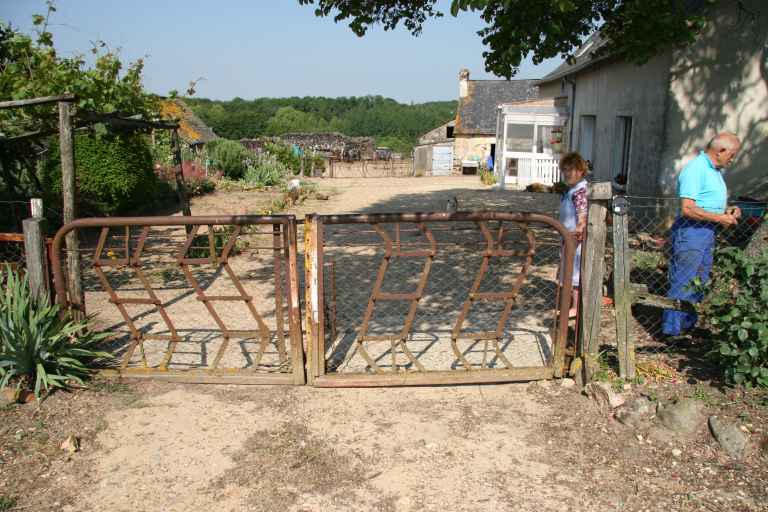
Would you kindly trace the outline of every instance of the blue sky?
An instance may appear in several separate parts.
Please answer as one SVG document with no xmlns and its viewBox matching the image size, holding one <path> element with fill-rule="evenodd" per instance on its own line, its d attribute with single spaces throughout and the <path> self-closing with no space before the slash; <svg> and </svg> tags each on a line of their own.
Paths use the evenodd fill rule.
<svg viewBox="0 0 768 512">
<path fill-rule="evenodd" d="M 63 54 L 86 53 L 92 40 L 104 40 L 113 48 L 120 48 L 124 60 L 146 57 L 145 84 L 150 91 L 164 94 L 172 89 L 185 90 L 189 81 L 203 76 L 196 96 L 219 99 L 294 96 L 355 96 L 373 94 L 391 97 L 403 102 L 455 99 L 458 93 L 457 75 L 462 66 L 468 68 L 472 78 L 495 78 L 485 72 L 482 58 L 483 44 L 475 32 L 484 25 L 477 14 L 467 13 L 455 18 L 449 16 L 426 23 L 422 36 L 415 38 L 402 28 L 387 33 L 378 27 L 360 39 L 344 24 L 335 24 L 331 18 L 316 18 L 311 7 L 298 5 L 297 0 L 221 0 L 217 2 L 197 0 L 57 0 L 50 27 L 57 47 Z M 43 0 L 0 0 L 0 18 L 27 32 L 32 31 L 31 14 L 46 12 Z M 540 78 L 560 62 L 554 59 L 537 66 L 525 62 L 516 78 Z"/>
</svg>

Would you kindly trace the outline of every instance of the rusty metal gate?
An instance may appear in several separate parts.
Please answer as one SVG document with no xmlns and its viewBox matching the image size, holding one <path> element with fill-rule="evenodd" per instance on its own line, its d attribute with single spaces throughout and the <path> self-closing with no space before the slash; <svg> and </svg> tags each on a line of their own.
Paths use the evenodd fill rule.
<svg viewBox="0 0 768 512">
<path fill-rule="evenodd" d="M 108 348 L 116 357 L 114 370 L 129 376 L 143 376 L 190 382 L 304 384 L 304 370 L 297 262 L 296 223 L 294 216 L 243 216 L 232 216 L 97 218 L 76 220 L 60 229 L 53 242 L 52 261 L 57 299 L 62 304 L 69 303 L 62 265 L 62 245 L 67 233 L 77 229 L 83 265 L 83 285 L 89 314 L 94 314 L 97 327 L 115 332 Z"/>
<path fill-rule="evenodd" d="M 317 387 L 479 383 L 542 379 L 563 375 L 566 350 L 573 351 L 575 343 L 568 344 L 572 265 L 561 265 L 561 261 L 572 261 L 576 243 L 563 226 L 549 216 L 533 214 L 490 212 L 457 212 L 319 216 L 307 216 L 305 228 L 306 313 L 309 382 Z"/>
</svg>

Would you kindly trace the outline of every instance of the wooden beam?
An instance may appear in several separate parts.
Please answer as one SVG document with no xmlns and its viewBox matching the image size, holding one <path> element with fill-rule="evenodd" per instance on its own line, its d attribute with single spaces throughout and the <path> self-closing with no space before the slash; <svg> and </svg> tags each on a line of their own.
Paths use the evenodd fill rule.
<svg viewBox="0 0 768 512">
<path fill-rule="evenodd" d="M 637 304 L 664 309 L 670 309 L 688 312 L 696 312 L 696 308 L 694 304 L 688 301 L 672 299 L 662 296 L 650 293 L 646 285 L 635 283 L 630 283 L 629 286 L 631 293 L 631 300 L 633 304 Z"/>
<path fill-rule="evenodd" d="M 0 109 L 5 108 L 15 108 L 42 104 L 66 102 L 70 103 L 78 100 L 74 94 L 64 94 L 62 95 L 49 96 L 19 100 L 0 101 Z"/>
<path fill-rule="evenodd" d="M 24 242 L 24 235 L 21 233 L 0 233 L 0 242 Z"/>
<path fill-rule="evenodd" d="M 621 197 L 614 200 L 613 211 L 613 243 L 614 255 L 613 259 L 614 267 L 613 271 L 614 289 L 614 305 L 620 378 L 631 379 L 635 377 L 635 354 L 634 339 L 631 333 L 631 328 L 633 320 L 631 312 L 632 295 L 630 285 L 630 271 L 631 257 L 628 240 L 628 203 L 625 198 Z"/>
<path fill-rule="evenodd" d="M 67 101 L 60 101 L 58 105 L 59 115 L 59 131 L 62 180 L 63 218 L 65 224 L 72 222 L 77 217 L 76 206 L 76 186 L 74 156 L 74 142 L 71 103 Z M 74 318 L 81 319 L 85 317 L 85 306 L 81 278 L 79 246 L 77 234 L 77 230 L 72 230 L 66 235 L 67 259 L 67 285 L 69 293 L 69 300 Z"/>
<path fill-rule="evenodd" d="M 182 211 L 184 216 L 191 216 L 191 211 L 183 174 L 183 167 L 182 158 L 179 135 L 177 130 L 173 129 L 171 136 L 175 170 L 175 177 L 178 196 L 182 206 Z"/>
<path fill-rule="evenodd" d="M 78 120 L 90 123 L 104 123 L 116 128 L 131 129 L 166 129 L 171 130 L 179 128 L 178 122 L 152 121 L 136 118 L 120 116 L 113 114 L 107 114 L 88 111 L 78 111 L 77 116 Z"/>
<path fill-rule="evenodd" d="M 44 137 L 56 134 L 58 133 L 58 130 L 38 130 L 21 134 L 15 136 L 7 137 L 0 137 L 0 142 L 19 142 L 24 140 Z"/>
<path fill-rule="evenodd" d="M 466 384 L 495 383 L 551 379 L 553 375 L 553 367 L 520 367 L 508 369 L 489 369 L 469 371 L 458 370 L 442 371 L 410 372 L 389 372 L 381 374 L 352 373 L 346 374 L 328 374 L 316 377 L 312 385 L 318 387 L 379 387 Z"/>
<path fill-rule="evenodd" d="M 580 342 L 578 352 L 584 361 L 583 365 L 586 381 L 591 380 L 592 376 L 597 370 L 597 361 L 599 349 L 601 324 L 603 280 L 605 272 L 606 219 L 608 206 L 612 191 L 610 182 L 590 183 L 589 190 L 589 209 L 586 239 L 582 248 L 581 280 L 579 338 Z"/>
</svg>

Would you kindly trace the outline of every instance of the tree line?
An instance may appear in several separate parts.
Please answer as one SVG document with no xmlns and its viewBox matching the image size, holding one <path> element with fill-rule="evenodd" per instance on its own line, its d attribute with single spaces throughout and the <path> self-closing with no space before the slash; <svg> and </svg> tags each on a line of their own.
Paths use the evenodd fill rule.
<svg viewBox="0 0 768 512">
<path fill-rule="evenodd" d="M 408 154 L 420 135 L 454 118 L 456 111 L 456 101 L 438 101 L 415 104 L 405 104 L 380 96 L 325 98 L 323 97 L 257 98 L 249 101 L 239 98 L 227 101 L 193 98 L 184 99 L 194 112 L 220 136 L 231 139 L 251 138 L 299 132 L 338 132 L 350 136 L 370 136 L 376 138 L 377 144 Z"/>
</svg>

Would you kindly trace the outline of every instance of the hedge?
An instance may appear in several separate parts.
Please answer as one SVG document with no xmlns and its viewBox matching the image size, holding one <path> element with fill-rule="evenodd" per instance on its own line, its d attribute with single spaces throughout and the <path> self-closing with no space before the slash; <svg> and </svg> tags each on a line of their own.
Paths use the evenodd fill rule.
<svg viewBox="0 0 768 512">
<path fill-rule="evenodd" d="M 116 135 L 110 134 L 98 138 L 90 135 L 76 135 L 75 140 L 75 170 L 78 187 L 78 205 L 81 214 L 100 215 L 112 215 L 130 212 L 152 203 L 157 197 L 160 188 L 159 181 L 153 170 L 153 160 L 149 144 L 142 135 Z M 61 179 L 60 156 L 58 144 L 53 144 L 44 171 L 43 182 L 47 191 L 55 195 L 54 202 L 59 203 L 61 195 Z"/>
</svg>

